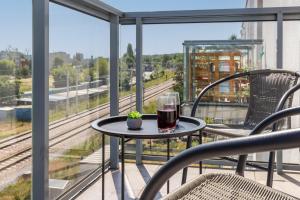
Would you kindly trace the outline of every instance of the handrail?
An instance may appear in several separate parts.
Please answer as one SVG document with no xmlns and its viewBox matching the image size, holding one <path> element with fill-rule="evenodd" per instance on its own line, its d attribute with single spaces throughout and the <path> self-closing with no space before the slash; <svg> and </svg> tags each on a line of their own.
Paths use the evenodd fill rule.
<svg viewBox="0 0 300 200">
<path fill-rule="evenodd" d="M 297 84 L 291 88 L 287 91 L 286 92 L 282 97 L 277 106 L 275 112 L 276 112 L 283 109 L 283 107 L 287 100 L 290 96 L 291 95 L 296 92 L 296 91 L 300 89 L 300 84 Z"/>
<path fill-rule="evenodd" d="M 265 134 L 257 135 L 249 137 L 238 138 L 215 142 L 202 145 L 191 148 L 186 150 L 179 154 L 175 157 L 170 160 L 163 166 L 159 170 L 152 178 L 144 190 L 141 196 L 140 200 L 152 200 L 166 181 L 178 171 L 185 167 L 186 167 L 195 162 L 210 158 L 223 156 L 227 156 L 241 154 L 245 154 L 268 151 L 271 151 L 283 149 L 295 148 L 300 146 L 300 129 L 291 130 L 279 131 L 273 134 Z"/>
</svg>

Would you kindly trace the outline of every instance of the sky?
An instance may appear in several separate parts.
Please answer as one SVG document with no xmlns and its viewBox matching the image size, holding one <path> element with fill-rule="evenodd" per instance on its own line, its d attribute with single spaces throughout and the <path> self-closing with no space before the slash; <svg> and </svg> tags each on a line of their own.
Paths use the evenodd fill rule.
<svg viewBox="0 0 300 200">
<path fill-rule="evenodd" d="M 73 55 L 77 52 L 83 53 L 85 57 L 96 56 L 109 57 L 109 23 L 57 5 L 50 3 L 49 14 L 49 48 L 50 52 L 64 51 Z M 151 54 L 156 54 L 182 52 L 182 44 L 184 40 L 193 40 L 226 39 L 232 34 L 239 35 L 241 23 L 214 23 L 212 24 L 194 24 L 162 25 L 143 25 L 143 32 L 144 33 L 143 40 L 144 46 L 143 53 L 148 55 Z M 2 25 L 0 36 L 0 50 L 6 49 L 10 46 L 22 52 L 32 52 L 32 37 L 31 0 L 1 0 L 0 24 Z M 174 10 L 209 9 L 232 8 L 242 8 L 245 4 L 245 0 L 146 0 L 105 0 L 103 1 L 123 11 L 141 11 Z M 120 53 L 124 53 L 129 42 L 135 45 L 135 26 L 120 26 Z"/>
</svg>

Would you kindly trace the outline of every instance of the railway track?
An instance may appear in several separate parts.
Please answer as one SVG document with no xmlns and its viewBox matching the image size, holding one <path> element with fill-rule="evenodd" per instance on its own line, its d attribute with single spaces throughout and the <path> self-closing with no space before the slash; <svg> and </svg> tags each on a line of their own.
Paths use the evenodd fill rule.
<svg viewBox="0 0 300 200">
<path fill-rule="evenodd" d="M 49 129 L 49 148 L 53 148 L 54 146 L 65 142 L 70 138 L 72 138 L 84 131 L 91 129 L 90 123 L 96 119 L 109 116 L 109 102 L 96 108 L 82 112 L 78 114 L 60 121 L 54 122 L 50 124 Z M 15 166 L 24 161 L 31 158 L 31 132 L 25 132 L 23 134 L 0 141 L 0 151 L 2 156 L 0 158 L 0 174 L 4 172 L 8 169 Z M 151 99 L 163 92 L 169 89 L 173 86 L 173 82 L 172 81 L 156 86 L 150 88 L 145 91 L 145 95 L 144 100 L 146 101 Z M 131 106 L 128 102 L 131 97 L 127 96 L 122 98 L 119 102 L 120 106 L 120 113 L 124 112 L 135 106 L 135 100 Z"/>
<path fill-rule="evenodd" d="M 81 112 L 77 114 L 70 116 L 67 118 L 50 123 L 49 130 L 50 131 L 61 126 L 69 123 L 75 120 L 80 119 L 83 117 L 90 116 L 90 115 L 98 112 L 101 110 L 109 108 L 109 102 L 95 108 Z M 31 131 L 26 131 L 26 132 L 16 135 L 18 136 L 14 136 L 1 140 L 0 143 L 0 150 L 7 147 L 24 140 L 32 138 L 31 137 Z M 130 95 L 129 95 L 120 99 L 119 103 L 120 105 L 124 102 L 131 99 Z M 144 92 L 146 93 L 156 89 L 162 86 L 155 86 L 153 87 L 149 88 Z M 171 82 L 166 83 L 168 84 L 168 87 Z M 135 95 L 131 96 L 134 97 L 135 97 Z"/>
</svg>

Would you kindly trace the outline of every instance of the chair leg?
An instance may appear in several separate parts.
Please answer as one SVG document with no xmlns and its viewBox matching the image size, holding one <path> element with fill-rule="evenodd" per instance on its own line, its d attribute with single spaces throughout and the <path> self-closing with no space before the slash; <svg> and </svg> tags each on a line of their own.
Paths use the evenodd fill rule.
<svg viewBox="0 0 300 200">
<path fill-rule="evenodd" d="M 183 170 L 182 181 L 182 185 L 186 183 L 187 175 L 188 166 L 187 168 L 186 166 Z M 188 136 L 187 138 L 186 149 L 190 148 L 191 147 L 192 137 L 193 136 Z"/>
<path fill-rule="evenodd" d="M 272 187 L 273 181 L 274 167 L 275 153 L 273 150 L 271 153 L 270 151 L 269 160 L 268 167 L 267 182 L 267 186 Z"/>
<path fill-rule="evenodd" d="M 199 134 L 199 145 L 203 144 L 202 143 L 202 132 L 200 129 Z M 199 161 L 199 174 L 202 174 L 202 161 Z"/>
</svg>

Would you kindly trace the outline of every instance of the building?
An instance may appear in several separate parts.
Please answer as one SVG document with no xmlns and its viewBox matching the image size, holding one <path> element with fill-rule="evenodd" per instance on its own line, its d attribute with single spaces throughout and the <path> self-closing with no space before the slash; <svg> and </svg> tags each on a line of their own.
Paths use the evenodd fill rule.
<svg viewBox="0 0 300 200">
<path fill-rule="evenodd" d="M 245 22 L 242 24 L 241 35 L 241 39 L 260 39 L 263 41 L 263 45 L 262 49 L 257 49 L 252 52 L 252 59 L 256 59 L 260 55 L 262 56 L 262 60 L 261 65 L 258 65 L 259 68 L 264 69 L 276 69 L 277 65 L 277 22 Z M 283 21 L 283 29 L 282 33 L 283 37 L 283 50 L 283 58 L 282 65 L 283 69 L 287 70 L 296 71 L 300 71 L 300 21 Z M 278 7 L 291 7 L 300 6 L 300 0 L 247 0 L 245 7 L 248 8 L 255 8 Z M 282 161 L 287 163 L 292 162 L 293 156 L 298 152 L 298 148 L 293 150 L 287 150 L 283 151 L 284 156 Z M 291 121 L 292 127 L 299 127 L 300 123 L 300 116 L 294 116 Z M 300 96 L 298 91 L 294 96 L 294 106 L 299 106 L 300 100 Z M 261 159 L 260 158 L 258 153 L 257 160 Z"/>
<path fill-rule="evenodd" d="M 241 35 L 241 39 L 263 39 L 263 49 L 257 49 L 253 55 L 253 59 L 259 55 L 262 55 L 262 62 L 259 67 L 263 69 L 266 68 L 276 68 L 276 62 L 277 53 L 276 49 L 277 33 L 277 22 L 246 22 L 242 24 Z M 300 31 L 300 21 L 283 21 L 283 68 L 288 70 L 299 71 L 300 69 L 300 37 L 299 39 Z M 300 6 L 300 0 L 247 0 L 245 7 L 248 8 L 280 7 L 289 7 Z"/>
<path fill-rule="evenodd" d="M 184 81 L 184 92 L 185 100 L 193 101 L 203 88 L 215 81 L 230 75 L 250 69 L 255 68 L 253 63 L 257 63 L 251 57 L 253 51 L 261 46 L 263 42 L 262 40 L 220 40 L 210 41 L 204 40 L 206 41 L 185 41 L 183 44 L 185 50 Z M 220 102 L 239 102 L 244 101 L 242 93 L 247 87 L 247 80 L 238 79 L 240 80 L 234 80 L 220 84 L 219 87 L 215 87 L 213 91 L 208 94 L 205 98 L 207 101 Z"/>
</svg>

